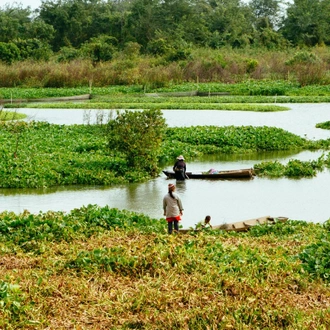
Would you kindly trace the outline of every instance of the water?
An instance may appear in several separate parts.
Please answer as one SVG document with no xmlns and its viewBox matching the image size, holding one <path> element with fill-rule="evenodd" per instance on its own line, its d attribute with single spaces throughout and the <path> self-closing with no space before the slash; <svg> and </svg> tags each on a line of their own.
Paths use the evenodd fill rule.
<svg viewBox="0 0 330 330">
<path fill-rule="evenodd" d="M 192 226 L 209 214 L 212 218 L 211 223 L 220 224 L 249 219 L 266 215 L 286 217 L 314 222 L 323 222 L 330 218 L 329 198 L 330 174 L 327 169 L 314 178 L 297 180 L 284 178 L 278 179 L 256 178 L 247 181 L 231 180 L 189 180 L 177 184 L 177 191 L 180 195 L 185 209 L 182 224 L 184 228 Z M 167 183 L 176 181 L 167 179 L 164 175 L 145 183 L 111 187 L 61 187 L 42 189 L 0 189 L 0 211 L 8 210 L 19 213 L 26 209 L 33 213 L 44 212 L 49 210 L 66 212 L 84 205 L 93 204 L 131 210 L 159 219 L 163 217 L 162 199 L 167 190 Z M 163 112 L 169 126 L 216 125 L 222 126 L 231 125 L 275 126 L 283 128 L 293 133 L 313 139 L 330 138 L 330 132 L 314 128 L 316 123 L 330 120 L 330 106 L 326 104 L 293 104 L 291 112 L 261 113 L 230 111 L 188 111 L 170 110 Z M 205 157 L 201 159 L 188 160 L 188 171 L 204 171 L 211 168 L 226 170 L 252 167 L 255 164 L 265 160 L 278 160 L 284 163 L 293 158 L 303 160 L 317 159 L 322 153 L 305 151 L 295 154 L 287 152 L 263 153 L 248 155 L 218 155 Z M 82 124 L 86 119 L 86 110 L 62 110 L 20 109 L 19 111 L 28 114 L 31 119 L 47 121 L 59 124 Z M 165 169 L 172 168 L 170 163 Z M 95 110 L 90 113 L 96 116 Z"/>
<path fill-rule="evenodd" d="M 261 126 L 275 126 L 309 139 L 325 139 L 330 137 L 329 131 L 315 128 L 316 124 L 324 121 L 328 121 L 330 117 L 330 105 L 326 103 L 320 103 L 316 104 L 282 104 L 292 109 L 290 111 L 270 112 L 232 111 L 202 110 L 163 110 L 163 114 L 169 126 L 174 127 L 205 125 L 209 125 L 226 126 L 231 125 L 240 126 L 244 125 Z M 105 120 L 114 112 L 111 110 L 106 110 L 102 111 L 98 110 L 62 109 L 17 109 L 18 112 L 27 114 L 29 119 L 41 121 L 46 121 L 56 124 L 82 124 L 88 121 L 94 124 L 103 112 L 103 120 Z"/>
</svg>

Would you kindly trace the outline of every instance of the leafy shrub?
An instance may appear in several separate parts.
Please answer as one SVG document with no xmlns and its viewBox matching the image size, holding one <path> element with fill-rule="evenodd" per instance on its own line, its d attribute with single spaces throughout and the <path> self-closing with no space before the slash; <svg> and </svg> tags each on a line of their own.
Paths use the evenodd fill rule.
<svg viewBox="0 0 330 330">
<path fill-rule="evenodd" d="M 21 304 L 22 300 L 22 293 L 19 285 L 15 284 L 11 284 L 4 281 L 0 281 L 0 313 L 9 319 L 13 319 L 23 312 L 25 311 Z"/>
<path fill-rule="evenodd" d="M 262 162 L 254 166 L 254 168 L 258 174 L 258 175 L 263 176 L 279 177 L 284 176 L 296 178 L 301 177 L 311 177 L 316 175 L 317 171 L 320 171 L 324 169 L 325 163 L 324 157 L 323 155 L 316 160 L 310 161 L 290 160 L 287 165 L 283 165 L 277 161 L 272 161 Z"/>
<path fill-rule="evenodd" d="M 305 221 L 297 221 L 289 220 L 289 221 L 282 223 L 284 222 L 276 222 L 275 224 L 269 225 L 263 225 L 255 226 L 251 227 L 249 231 L 249 235 L 257 237 L 273 234 L 277 236 L 278 237 L 290 235 L 301 232 L 303 228 L 308 226 L 308 223 Z"/>
<path fill-rule="evenodd" d="M 118 42 L 115 38 L 105 35 L 100 35 L 100 36 L 92 38 L 81 47 L 81 54 L 87 58 L 92 60 L 94 63 L 102 61 L 110 61 L 113 57 L 114 53 L 116 49 L 114 44 Z"/>
<path fill-rule="evenodd" d="M 0 61 L 2 61 L 8 64 L 10 64 L 14 62 L 14 61 L 18 61 L 20 58 L 20 52 L 18 47 L 13 43 L 8 43 L 0 42 Z"/>
<path fill-rule="evenodd" d="M 266 176 L 279 177 L 283 176 L 285 168 L 285 166 L 278 161 L 265 161 L 254 165 L 254 169 L 258 175 L 262 176 Z"/>
<path fill-rule="evenodd" d="M 294 54 L 294 56 L 285 62 L 286 65 L 303 64 L 310 64 L 317 63 L 321 60 L 315 54 L 307 51 L 299 51 Z"/>
<path fill-rule="evenodd" d="M 328 129 L 329 131 L 330 127 L 330 121 L 326 121 L 326 122 L 316 124 L 316 128 Z"/>
<path fill-rule="evenodd" d="M 166 125 L 165 120 L 162 116 L 162 112 L 158 109 L 156 110 L 149 110 L 133 112 L 129 111 L 119 114 L 116 119 L 109 122 L 108 127 L 108 136 L 110 148 L 124 154 L 127 160 L 129 166 L 139 169 L 143 169 L 152 175 L 156 176 L 158 173 L 158 160 L 161 150 L 161 145 Z"/>
<path fill-rule="evenodd" d="M 299 254 L 299 257 L 303 264 L 303 268 L 307 271 L 314 276 L 319 277 L 329 282 L 330 282 L 330 257 L 329 259 L 330 251 L 330 233 L 327 233 L 320 238 L 319 242 L 308 246 L 304 249 L 302 253 Z"/>
<path fill-rule="evenodd" d="M 159 39 L 154 39 L 148 42 L 147 49 L 148 52 L 153 55 L 164 55 L 168 53 L 170 51 L 171 47 L 169 44 L 168 40 L 167 40 L 163 38 L 157 38 Z"/>
<path fill-rule="evenodd" d="M 258 67 L 259 63 L 257 60 L 253 59 L 247 59 L 246 62 L 246 69 L 248 73 L 251 73 L 252 72 Z"/>
<path fill-rule="evenodd" d="M 284 172 L 285 176 L 290 177 L 312 177 L 316 175 L 316 166 L 314 166 L 314 162 L 303 161 L 299 160 L 290 160 L 287 165 Z"/>
<path fill-rule="evenodd" d="M 44 60 L 42 61 L 47 61 L 49 60 L 51 55 L 52 55 L 52 51 L 48 43 L 44 43 L 38 39 L 34 38 L 32 39 L 27 39 L 23 40 L 19 39 L 20 40 L 15 40 L 14 43 L 18 48 L 20 52 L 20 59 L 23 60 L 28 59 L 32 59 L 37 61 Z"/>
<path fill-rule="evenodd" d="M 60 62 L 69 62 L 74 60 L 78 58 L 79 54 L 79 52 L 76 48 L 72 47 L 62 47 L 58 53 L 57 57 L 57 61 Z"/>
<path fill-rule="evenodd" d="M 88 205 L 71 211 L 70 213 L 48 211 L 48 212 L 36 214 L 31 214 L 27 211 L 17 215 L 11 212 L 6 212 L 0 213 L 0 241 L 20 246 L 25 251 L 32 251 L 39 254 L 44 252 L 40 245 L 45 242 L 59 242 L 63 241 L 70 242 L 80 237 L 84 238 L 116 228 L 136 230 L 147 233 L 162 231 L 164 226 L 159 220 L 152 219 L 145 215 L 133 212 L 106 207 L 100 207 L 96 205 Z"/>
</svg>

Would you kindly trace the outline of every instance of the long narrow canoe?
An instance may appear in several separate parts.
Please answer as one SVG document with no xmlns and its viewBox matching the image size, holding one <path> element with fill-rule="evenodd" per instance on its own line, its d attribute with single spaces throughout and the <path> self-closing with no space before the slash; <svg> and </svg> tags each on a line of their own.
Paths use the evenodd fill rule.
<svg viewBox="0 0 330 330">
<path fill-rule="evenodd" d="M 288 220 L 288 218 L 286 217 L 280 217 L 262 216 L 264 217 L 255 218 L 247 220 L 237 222 L 228 224 L 224 224 L 215 226 L 213 226 L 213 229 L 217 229 L 229 231 L 248 231 L 251 227 L 259 225 L 274 224 L 277 222 L 284 222 Z"/>
<path fill-rule="evenodd" d="M 231 223 L 230 224 L 214 225 L 212 227 L 213 230 L 219 230 L 232 231 L 241 232 L 248 231 L 251 227 L 261 225 L 272 225 L 278 222 L 285 222 L 289 219 L 287 217 L 279 216 L 280 217 L 262 216 L 264 217 L 255 218 L 247 220 Z M 197 232 L 202 230 L 200 229 L 196 230 L 192 229 L 180 229 L 179 231 L 180 233 Z"/>
<path fill-rule="evenodd" d="M 221 171 L 213 174 L 205 172 L 186 172 L 187 177 L 190 179 L 252 179 L 255 174 L 253 169 L 241 169 L 237 170 L 233 170 Z M 164 170 L 163 173 L 169 178 L 175 178 L 175 174 L 174 171 L 170 171 Z"/>
</svg>

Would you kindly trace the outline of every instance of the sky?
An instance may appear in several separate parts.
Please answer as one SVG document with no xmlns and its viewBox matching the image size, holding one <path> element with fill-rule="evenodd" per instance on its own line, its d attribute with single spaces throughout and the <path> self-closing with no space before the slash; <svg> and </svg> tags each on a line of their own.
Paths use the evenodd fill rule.
<svg viewBox="0 0 330 330">
<path fill-rule="evenodd" d="M 7 4 L 21 3 L 23 7 L 31 6 L 31 9 L 35 9 L 41 6 L 41 0 L 16 0 L 12 1 L 8 0 L 1 0 L 1 4 L 3 2 Z M 247 3 L 251 0 L 242 0 L 243 2 Z M 291 2 L 291 0 L 287 1 L 290 2 Z"/>
<path fill-rule="evenodd" d="M 35 9 L 39 7 L 41 4 L 41 0 L 20 0 L 14 1 L 6 0 L 2 0 L 1 2 L 1 6 L 2 8 L 3 4 L 9 4 L 11 5 L 15 3 L 19 4 L 20 2 L 24 8 L 29 6 L 32 8 L 30 9 Z"/>
<path fill-rule="evenodd" d="M 4 0 L 4 1 L 2 0 L 1 3 L 3 2 L 7 4 L 21 3 L 24 8 L 30 5 L 31 9 L 35 9 L 39 7 L 41 4 L 41 0 L 14 0 L 16 1 Z M 249 0 L 241 0 L 244 2 L 249 2 Z"/>
</svg>

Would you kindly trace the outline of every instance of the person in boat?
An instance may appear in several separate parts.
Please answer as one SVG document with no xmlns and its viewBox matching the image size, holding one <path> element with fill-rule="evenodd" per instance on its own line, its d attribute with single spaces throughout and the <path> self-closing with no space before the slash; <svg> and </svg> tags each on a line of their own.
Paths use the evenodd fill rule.
<svg viewBox="0 0 330 330">
<path fill-rule="evenodd" d="M 209 174 L 219 174 L 219 171 L 215 169 L 211 168 L 213 169 L 211 169 L 206 173 Z"/>
<path fill-rule="evenodd" d="M 212 230 L 212 226 L 210 222 L 211 220 L 211 216 L 209 215 L 207 215 L 204 220 L 203 228 L 211 228 Z"/>
<path fill-rule="evenodd" d="M 204 220 L 204 221 L 199 222 L 196 226 L 196 229 L 210 229 L 208 228 L 212 229 L 213 228 L 210 222 L 211 220 L 211 216 L 209 215 L 207 215 Z"/>
<path fill-rule="evenodd" d="M 176 192 L 175 194 L 176 186 L 173 184 L 169 184 L 168 187 L 168 193 L 164 196 L 163 201 L 163 205 L 164 215 L 168 224 L 168 234 L 172 234 L 173 230 L 173 226 L 175 232 L 179 232 L 179 222 L 181 219 L 182 214 L 183 216 L 183 207 L 182 202 L 178 194 Z"/>
<path fill-rule="evenodd" d="M 178 156 L 176 161 L 173 167 L 173 172 L 174 170 L 176 180 L 185 180 L 186 178 L 186 165 L 184 157 L 181 155 L 179 156 Z"/>
</svg>

